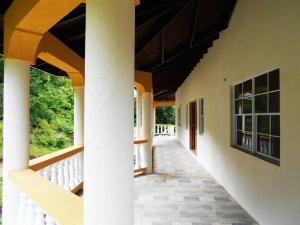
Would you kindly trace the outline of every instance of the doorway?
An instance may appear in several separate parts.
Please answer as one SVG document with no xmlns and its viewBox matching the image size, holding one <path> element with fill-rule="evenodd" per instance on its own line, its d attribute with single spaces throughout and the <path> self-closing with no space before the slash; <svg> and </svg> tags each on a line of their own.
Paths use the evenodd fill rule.
<svg viewBox="0 0 300 225">
<path fill-rule="evenodd" d="M 195 101 L 189 103 L 189 119 L 190 117 L 189 123 L 190 131 L 189 129 L 190 143 L 190 150 L 196 151 L 196 146 L 197 128 L 197 102 Z"/>
</svg>

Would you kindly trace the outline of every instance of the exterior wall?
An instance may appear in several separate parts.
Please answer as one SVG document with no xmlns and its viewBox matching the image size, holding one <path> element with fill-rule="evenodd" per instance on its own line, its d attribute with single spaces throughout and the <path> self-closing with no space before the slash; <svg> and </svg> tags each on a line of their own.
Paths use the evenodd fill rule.
<svg viewBox="0 0 300 225">
<path fill-rule="evenodd" d="M 261 225 L 294 225 L 300 223 L 300 153 L 297 133 L 300 126 L 300 106 L 299 102 L 300 90 L 300 67 L 299 63 L 300 49 L 300 20 L 299 15 L 300 1 L 291 1 L 255 0 L 251 1 L 238 1 L 230 22 L 229 28 L 220 34 L 220 39 L 216 41 L 208 53 L 195 68 L 176 93 L 176 100 L 177 108 L 181 105 L 181 125 L 178 129 L 178 138 L 187 149 L 189 145 L 189 139 L 185 116 L 187 103 L 204 96 L 204 108 L 205 124 L 203 137 L 197 134 L 197 158 L 203 165 Z M 230 147 L 231 131 L 231 106 L 230 89 L 232 85 L 275 68 L 280 67 L 281 87 L 281 154 L 280 167 Z"/>
</svg>

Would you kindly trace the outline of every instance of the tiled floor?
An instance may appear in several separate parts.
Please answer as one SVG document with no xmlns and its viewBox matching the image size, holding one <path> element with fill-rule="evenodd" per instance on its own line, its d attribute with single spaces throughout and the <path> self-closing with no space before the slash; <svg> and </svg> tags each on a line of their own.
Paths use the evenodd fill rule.
<svg viewBox="0 0 300 225">
<path fill-rule="evenodd" d="M 175 138 L 162 138 L 160 137 L 155 139 L 156 147 L 154 153 L 154 174 L 141 176 L 135 178 L 135 225 L 231 225 L 249 225 L 258 224 L 208 173 L 200 165 L 179 143 Z"/>
</svg>

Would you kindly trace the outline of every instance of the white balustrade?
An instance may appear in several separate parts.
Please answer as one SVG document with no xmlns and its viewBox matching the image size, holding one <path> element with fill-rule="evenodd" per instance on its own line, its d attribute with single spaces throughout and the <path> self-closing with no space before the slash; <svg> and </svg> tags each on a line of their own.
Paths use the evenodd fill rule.
<svg viewBox="0 0 300 225">
<path fill-rule="evenodd" d="M 52 219 L 49 215 L 45 213 L 43 209 L 42 209 L 33 201 L 29 198 L 21 191 L 20 192 L 20 199 L 17 214 L 17 225 L 60 225 Z"/>
<path fill-rule="evenodd" d="M 138 134 L 137 127 L 134 127 L 134 139 L 137 139 L 138 138 Z"/>
<path fill-rule="evenodd" d="M 134 169 L 142 168 L 141 167 L 141 146 L 139 145 L 134 145 Z"/>
<path fill-rule="evenodd" d="M 83 181 L 83 152 L 80 152 L 70 157 L 48 166 L 40 170 L 40 174 L 47 179 L 68 191 L 70 191 L 73 189 Z"/>
<path fill-rule="evenodd" d="M 163 124 L 156 124 L 155 127 L 155 135 L 162 135 L 175 136 L 176 134 L 176 127 L 175 125 Z"/>
</svg>

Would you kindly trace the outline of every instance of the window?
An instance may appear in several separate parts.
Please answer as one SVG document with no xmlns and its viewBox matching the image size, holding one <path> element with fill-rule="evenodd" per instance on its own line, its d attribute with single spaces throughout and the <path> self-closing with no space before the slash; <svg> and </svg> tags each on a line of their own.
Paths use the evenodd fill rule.
<svg viewBox="0 0 300 225">
<path fill-rule="evenodd" d="M 188 118 L 189 120 L 188 114 L 189 110 L 188 109 L 188 104 L 186 104 L 186 131 L 188 128 L 188 122 L 189 124 Z"/>
<path fill-rule="evenodd" d="M 245 81 L 234 86 L 233 91 L 233 146 L 239 149 L 266 160 L 279 165 L 280 155 L 280 69 L 276 69 L 269 72 Z"/>
<path fill-rule="evenodd" d="M 181 106 L 178 107 L 177 116 L 177 123 L 180 128 L 181 126 Z"/>
<path fill-rule="evenodd" d="M 199 101 L 199 133 L 201 136 L 204 132 L 204 98 L 200 98 Z"/>
</svg>

